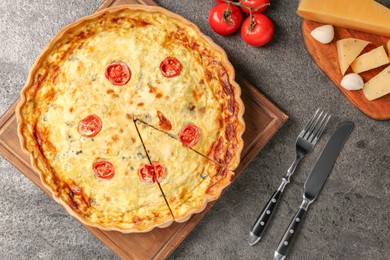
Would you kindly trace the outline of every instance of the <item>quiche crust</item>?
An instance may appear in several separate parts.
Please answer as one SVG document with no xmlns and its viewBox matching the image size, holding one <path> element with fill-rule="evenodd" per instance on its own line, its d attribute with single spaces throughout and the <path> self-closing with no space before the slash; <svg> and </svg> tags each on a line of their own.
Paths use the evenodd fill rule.
<svg viewBox="0 0 390 260">
<path fill-rule="evenodd" d="M 245 124 L 243 119 L 244 105 L 240 98 L 241 92 L 240 88 L 234 80 L 235 75 L 233 67 L 228 61 L 226 53 L 208 37 L 202 34 L 198 27 L 181 17 L 162 8 L 139 5 L 126 5 L 109 8 L 81 19 L 63 28 L 49 43 L 39 56 L 31 69 L 26 83 L 21 92 L 21 99 L 17 107 L 16 112 L 18 123 L 18 135 L 20 139 L 22 149 L 29 155 L 33 168 L 37 171 L 44 186 L 52 193 L 52 197 L 74 217 L 84 224 L 106 230 L 113 230 L 125 233 L 146 232 L 156 227 L 164 228 L 170 225 L 173 221 L 182 222 L 188 220 L 192 214 L 200 212 L 206 207 L 208 202 L 217 199 L 223 190 L 230 182 L 234 169 L 238 166 L 243 145 L 242 135 L 245 129 Z M 154 217 L 148 217 L 143 220 L 133 219 L 131 225 L 125 222 L 111 223 L 105 223 L 86 218 L 84 214 L 91 203 L 88 194 L 78 194 L 71 188 L 71 181 L 61 179 L 53 166 L 59 145 L 54 142 L 60 135 L 49 126 L 45 127 L 45 117 L 50 116 L 51 106 L 57 106 L 56 100 L 60 100 L 64 93 L 60 93 L 53 88 L 42 89 L 42 85 L 44 85 L 49 81 L 54 84 L 67 82 L 67 75 L 61 71 L 61 66 L 56 66 L 55 60 L 69 61 L 69 67 L 72 68 L 71 60 L 74 53 L 83 48 L 83 40 L 92 36 L 94 32 L 82 30 L 83 26 L 87 26 L 92 24 L 103 25 L 107 16 L 113 21 L 116 16 L 127 12 L 137 12 L 147 14 L 157 14 L 168 19 L 173 19 L 195 34 L 190 37 L 197 38 L 207 46 L 205 56 L 214 73 L 210 77 L 216 82 L 220 82 L 218 92 L 222 97 L 220 106 L 223 116 L 219 131 L 215 132 L 213 141 L 208 143 L 204 149 L 200 146 L 199 151 L 225 168 L 229 178 L 219 179 L 212 179 L 213 184 L 209 195 L 205 196 L 199 206 L 190 210 L 183 216 L 173 219 L 169 212 L 161 205 L 156 207 L 160 209 L 158 213 L 154 212 Z M 117 110 L 127 116 L 128 121 L 138 117 L 145 121 L 145 113 L 136 114 L 122 109 L 123 106 L 118 105 Z M 89 86 L 88 79 L 82 78 L 76 83 Z M 115 96 L 115 92 L 110 97 L 122 104 L 126 102 Z M 187 44 L 192 42 L 186 42 L 185 35 L 179 35 L 178 37 Z M 74 129 L 75 118 L 71 118 L 70 127 Z M 78 66 L 76 71 L 83 72 L 85 68 Z M 214 56 L 218 58 L 215 62 L 209 58 Z M 72 41 L 72 39 L 82 39 L 82 42 Z M 65 200 L 71 195 L 75 200 Z M 97 75 L 90 75 L 90 82 Z M 151 120 L 151 125 L 159 123 Z M 210 72 L 205 72 L 206 78 Z M 79 108 L 76 103 L 73 108 Z M 168 133 L 175 136 L 175 132 Z M 65 166 L 59 165 L 60 169 Z M 116 119 L 123 121 L 127 119 Z M 71 109 L 65 104 L 67 109 Z"/>
</svg>

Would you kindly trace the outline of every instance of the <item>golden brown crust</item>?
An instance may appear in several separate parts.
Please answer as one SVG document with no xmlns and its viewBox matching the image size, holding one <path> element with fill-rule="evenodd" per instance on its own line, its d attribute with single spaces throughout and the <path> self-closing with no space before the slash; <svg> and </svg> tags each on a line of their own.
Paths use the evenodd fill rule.
<svg viewBox="0 0 390 260">
<path fill-rule="evenodd" d="M 221 67 L 218 78 L 224 87 L 224 94 L 231 99 L 223 109 L 229 112 L 226 116 L 227 125 L 224 136 L 221 140 L 221 144 L 215 143 L 212 150 L 209 155 L 217 159 L 218 162 L 232 170 L 238 166 L 240 158 L 240 154 L 243 147 L 242 135 L 245 129 L 245 125 L 243 120 L 244 106 L 240 98 L 241 91 L 238 85 L 234 80 L 234 70 L 227 58 L 226 53 L 209 38 L 201 33 L 198 27 L 189 22 L 183 18 L 162 8 L 136 5 L 128 5 L 117 7 L 109 8 L 97 13 L 83 18 L 65 27 L 52 39 L 44 50 L 37 59 L 32 68 L 29 74 L 26 84 L 21 92 L 21 100 L 18 105 L 16 112 L 18 123 L 18 134 L 20 138 L 22 148 L 25 152 L 30 154 L 31 163 L 34 169 L 38 172 L 45 187 L 52 192 L 53 198 L 71 214 L 84 224 L 97 227 L 104 230 L 114 230 L 126 233 L 137 232 L 146 232 L 151 230 L 155 227 L 167 227 L 173 222 L 166 218 L 156 222 L 154 225 L 140 226 L 130 229 L 126 229 L 118 227 L 108 227 L 91 222 L 80 216 L 77 211 L 87 207 L 89 203 L 88 198 L 83 195 L 80 200 L 84 201 L 83 205 L 72 207 L 72 196 L 70 196 L 70 202 L 66 203 L 63 198 L 58 197 L 58 190 L 54 189 L 45 179 L 49 177 L 63 189 L 68 189 L 68 194 L 72 194 L 72 190 L 67 183 L 60 180 L 56 180 L 57 177 L 43 155 L 44 152 L 50 151 L 50 141 L 40 145 L 41 141 L 46 139 L 39 136 L 39 131 L 36 130 L 37 122 L 30 122 L 26 125 L 26 120 L 22 115 L 22 109 L 26 106 L 35 106 L 32 101 L 41 84 L 46 77 L 56 80 L 58 71 L 56 67 L 47 68 L 46 58 L 50 51 L 58 46 L 62 41 L 64 35 L 68 35 L 76 32 L 78 27 L 87 22 L 95 20 L 105 15 L 114 13 L 123 10 L 136 10 L 148 12 L 157 12 L 176 19 L 180 21 L 184 25 L 193 28 L 201 37 L 205 39 L 212 49 L 222 56 L 222 60 L 220 64 L 216 63 L 212 65 Z M 208 201 L 214 200 L 219 197 L 221 192 L 230 182 L 231 177 L 226 178 L 222 181 L 216 181 L 209 194 L 205 197 L 204 202 L 200 208 L 194 209 L 182 218 L 174 220 L 180 222 L 185 221 L 194 213 L 202 211 L 206 206 Z M 80 34 L 75 36 L 82 38 L 88 37 L 88 32 L 85 34 Z M 62 54 L 64 58 L 72 49 L 68 48 Z M 76 48 L 80 46 L 70 44 L 71 48 Z M 48 92 L 46 95 L 50 96 L 56 94 Z M 218 158 L 226 158 L 223 160 L 218 160 Z M 47 176 L 43 176 L 43 170 Z M 234 175 L 230 171 L 229 176 Z"/>
</svg>

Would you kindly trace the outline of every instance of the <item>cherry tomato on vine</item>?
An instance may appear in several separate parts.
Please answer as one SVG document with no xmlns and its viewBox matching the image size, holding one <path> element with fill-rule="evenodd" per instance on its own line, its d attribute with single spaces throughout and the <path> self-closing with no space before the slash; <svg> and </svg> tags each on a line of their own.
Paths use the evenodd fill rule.
<svg viewBox="0 0 390 260">
<path fill-rule="evenodd" d="M 263 11 L 267 9 L 268 5 L 266 4 L 269 4 L 270 0 L 244 0 L 240 1 L 241 5 L 241 9 L 244 13 L 249 14 L 250 12 L 248 8 L 242 7 L 244 6 L 252 8 L 252 14 L 258 13 L 262 13 Z M 259 8 L 260 7 L 262 8 Z"/>
<path fill-rule="evenodd" d="M 266 15 L 262 14 L 253 14 L 253 20 L 252 22 L 249 16 L 243 23 L 241 29 L 241 35 L 245 42 L 252 46 L 258 47 L 264 45 L 270 41 L 274 33 L 274 27 L 272 22 Z"/>
<path fill-rule="evenodd" d="M 228 35 L 233 33 L 238 30 L 241 24 L 242 20 L 242 15 L 240 9 L 236 6 L 231 4 L 225 3 L 220 3 L 213 7 L 210 11 L 208 20 L 211 27 L 215 32 L 221 35 Z"/>
</svg>

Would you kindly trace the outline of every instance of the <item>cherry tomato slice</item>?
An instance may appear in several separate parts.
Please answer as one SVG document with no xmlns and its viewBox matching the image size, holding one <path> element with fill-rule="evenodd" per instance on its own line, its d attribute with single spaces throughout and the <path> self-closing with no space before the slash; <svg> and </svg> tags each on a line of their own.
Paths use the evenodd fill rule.
<svg viewBox="0 0 390 260">
<path fill-rule="evenodd" d="M 266 10 L 270 1 L 271 0 L 241 0 L 240 2 L 242 6 L 241 7 L 241 9 L 244 13 L 249 14 L 250 12 L 248 8 L 244 8 L 248 7 L 252 8 L 252 14 L 259 13 L 261 13 Z M 242 7 L 244 6 L 246 7 Z"/>
<path fill-rule="evenodd" d="M 270 41 L 274 33 L 274 27 L 272 22 L 266 15 L 262 14 L 253 14 L 254 27 L 253 27 L 249 16 L 243 23 L 241 29 L 241 35 L 245 42 L 252 46 L 258 47 L 264 45 Z"/>
<path fill-rule="evenodd" d="M 191 147 L 197 144 L 199 140 L 200 135 L 200 131 L 198 127 L 197 127 L 193 124 L 188 124 L 183 127 L 179 133 L 179 140 L 187 147 Z"/>
<path fill-rule="evenodd" d="M 119 61 L 115 61 L 108 65 L 105 72 L 105 76 L 113 85 L 117 85 L 120 86 L 126 84 L 130 80 L 131 76 L 131 72 L 129 68 L 126 63 Z"/>
<path fill-rule="evenodd" d="M 218 4 L 211 9 L 209 13 L 208 21 L 211 27 L 217 34 L 224 35 L 229 35 L 237 31 L 242 21 L 242 15 L 240 10 L 237 6 L 230 4 L 230 8 L 227 2 Z"/>
<path fill-rule="evenodd" d="M 150 164 L 146 164 L 142 166 L 139 169 L 138 173 L 139 173 L 140 180 L 146 184 L 152 184 L 155 182 L 155 178 L 153 172 L 153 166 L 149 165 Z"/>
<path fill-rule="evenodd" d="M 172 57 L 167 57 L 161 62 L 160 67 L 161 72 L 165 77 L 170 78 L 180 75 L 182 69 L 182 65 L 181 64 L 176 58 Z"/>
<path fill-rule="evenodd" d="M 154 170 L 155 176 L 156 177 L 158 182 L 161 183 L 166 177 L 166 171 L 164 166 L 159 162 L 154 161 L 152 164 Z"/>
<path fill-rule="evenodd" d="M 164 166 L 159 162 L 154 161 L 153 163 L 152 161 L 152 165 L 146 164 L 140 167 L 139 170 L 139 176 L 141 180 L 142 181 L 146 184 L 152 184 L 156 182 L 156 178 L 158 182 L 162 182 L 166 177 L 166 171 Z"/>
<path fill-rule="evenodd" d="M 82 136 L 87 137 L 93 137 L 97 135 L 101 130 L 102 126 L 102 120 L 97 115 L 93 114 L 88 116 L 79 122 L 78 127 L 78 131 Z"/>
<path fill-rule="evenodd" d="M 110 179 L 114 176 L 115 172 L 115 169 L 112 163 L 109 162 L 104 160 L 100 160 L 102 161 L 98 161 L 93 164 L 93 169 L 97 177 L 104 179 Z"/>
</svg>

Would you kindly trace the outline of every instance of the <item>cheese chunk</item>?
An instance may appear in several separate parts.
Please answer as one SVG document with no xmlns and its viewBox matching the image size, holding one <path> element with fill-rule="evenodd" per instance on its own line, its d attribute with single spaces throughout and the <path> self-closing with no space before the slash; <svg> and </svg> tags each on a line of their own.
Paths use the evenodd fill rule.
<svg viewBox="0 0 390 260">
<path fill-rule="evenodd" d="M 344 75 L 348 68 L 351 64 L 362 51 L 370 42 L 358 39 L 352 38 L 348 38 L 337 41 L 337 46 L 338 58 L 341 71 L 342 75 Z"/>
<path fill-rule="evenodd" d="M 390 66 L 388 66 L 388 67 L 378 74 L 373 78 L 364 84 L 363 88 L 363 92 L 367 99 L 369 100 L 373 100 L 383 96 L 390 93 Z"/>
<path fill-rule="evenodd" d="M 359 73 L 373 69 L 389 63 L 389 59 L 385 50 L 383 46 L 382 46 L 377 47 L 377 48 L 358 57 L 353 61 L 351 65 L 352 69 L 355 73 Z"/>
<path fill-rule="evenodd" d="M 318 22 L 356 30 L 384 36 L 390 37 L 390 9 L 372 0 L 301 0 L 297 12 L 301 17 Z"/>
</svg>

